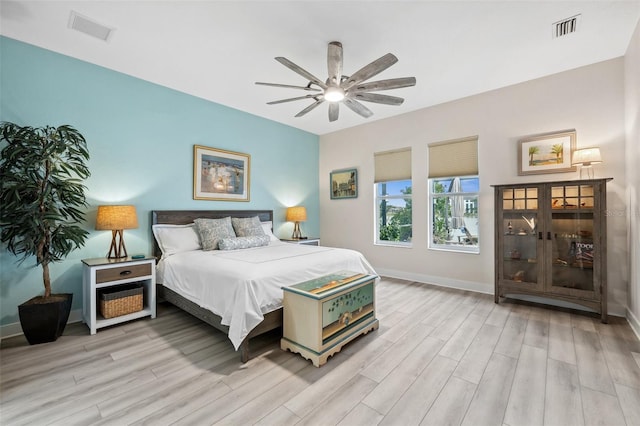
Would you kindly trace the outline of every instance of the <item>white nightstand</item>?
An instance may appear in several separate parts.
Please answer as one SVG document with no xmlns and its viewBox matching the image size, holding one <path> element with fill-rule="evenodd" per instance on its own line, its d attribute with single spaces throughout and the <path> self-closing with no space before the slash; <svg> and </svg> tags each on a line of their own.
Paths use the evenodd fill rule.
<svg viewBox="0 0 640 426">
<path fill-rule="evenodd" d="M 111 259 L 105 258 L 83 259 L 83 317 L 84 321 L 90 329 L 91 334 L 96 334 L 96 329 L 147 316 L 156 317 L 155 257 L 146 257 L 139 259 L 129 257 L 121 259 Z M 97 311 L 97 298 L 98 290 L 133 283 L 140 283 L 143 287 L 143 310 L 107 319 L 103 318 Z"/>
<path fill-rule="evenodd" d="M 279 239 L 283 242 L 302 245 L 308 245 L 319 246 L 320 244 L 320 238 L 314 237 L 309 237 L 305 239 Z"/>
</svg>

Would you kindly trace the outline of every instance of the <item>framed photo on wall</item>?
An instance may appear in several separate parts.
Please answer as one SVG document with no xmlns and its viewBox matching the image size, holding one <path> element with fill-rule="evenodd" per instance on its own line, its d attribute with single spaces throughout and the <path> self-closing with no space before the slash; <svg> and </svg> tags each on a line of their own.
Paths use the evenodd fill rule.
<svg viewBox="0 0 640 426">
<path fill-rule="evenodd" d="M 335 199 L 356 198 L 358 195 L 357 170 L 354 168 L 350 169 L 344 169 L 330 172 L 330 198 Z"/>
<path fill-rule="evenodd" d="M 518 151 L 518 175 L 546 174 L 551 173 L 572 172 L 576 171 L 576 167 L 571 165 L 572 156 L 576 146 L 576 130 L 568 130 L 566 131 L 556 132 L 536 135 L 525 138 L 519 140 Z"/>
<path fill-rule="evenodd" d="M 250 155 L 241 153 L 202 146 L 194 145 L 193 186 L 193 199 L 199 200 L 249 201 L 250 195 Z"/>
</svg>

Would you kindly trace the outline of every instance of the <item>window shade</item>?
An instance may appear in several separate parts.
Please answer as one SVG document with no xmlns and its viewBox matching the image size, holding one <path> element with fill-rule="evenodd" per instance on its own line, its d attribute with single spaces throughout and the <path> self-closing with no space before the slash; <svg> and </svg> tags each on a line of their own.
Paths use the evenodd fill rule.
<svg viewBox="0 0 640 426">
<path fill-rule="evenodd" d="M 405 180 L 411 180 L 411 148 L 406 148 L 406 149 L 375 153 L 374 152 L 375 170 L 375 183 L 390 181 Z"/>
<path fill-rule="evenodd" d="M 478 175 L 477 137 L 437 143 L 429 145 L 429 178 L 448 177 Z"/>
</svg>

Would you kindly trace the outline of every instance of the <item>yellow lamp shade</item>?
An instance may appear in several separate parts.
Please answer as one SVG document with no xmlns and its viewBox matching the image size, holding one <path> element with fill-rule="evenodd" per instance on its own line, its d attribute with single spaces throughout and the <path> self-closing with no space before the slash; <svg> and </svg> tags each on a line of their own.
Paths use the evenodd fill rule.
<svg viewBox="0 0 640 426">
<path fill-rule="evenodd" d="M 98 207 L 96 222 L 96 230 L 113 230 L 134 229 L 138 227 L 138 223 L 135 206 L 129 205 L 103 205 Z"/>
<path fill-rule="evenodd" d="M 307 217 L 306 208 L 301 206 L 297 206 L 295 207 L 291 207 L 287 208 L 286 215 L 286 221 L 295 222 L 306 221 Z"/>
</svg>

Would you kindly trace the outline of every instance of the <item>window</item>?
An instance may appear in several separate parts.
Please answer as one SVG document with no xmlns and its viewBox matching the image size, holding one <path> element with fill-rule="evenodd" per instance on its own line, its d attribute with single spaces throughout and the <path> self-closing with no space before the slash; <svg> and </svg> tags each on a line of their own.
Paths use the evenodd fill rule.
<svg viewBox="0 0 640 426">
<path fill-rule="evenodd" d="M 376 215 L 377 219 L 376 224 L 376 243 L 381 244 L 410 245 L 412 236 L 412 195 L 411 180 L 395 181 L 381 182 L 376 184 L 375 192 L 376 196 Z"/>
<path fill-rule="evenodd" d="M 374 190 L 375 198 L 375 234 L 374 243 L 379 244 L 405 246 L 411 246 L 412 230 L 412 206 L 411 201 L 412 193 L 411 170 L 411 149 L 406 149 L 375 153 L 375 186 Z"/>
<path fill-rule="evenodd" d="M 431 248 L 453 249 L 463 251 L 478 252 L 478 188 L 479 180 L 477 176 L 469 177 L 440 178 L 430 179 L 431 209 Z"/>
<path fill-rule="evenodd" d="M 429 196 L 430 202 L 429 227 L 430 231 L 429 248 L 440 249 L 479 253 L 478 204 L 479 183 L 477 161 L 477 137 L 458 140 L 429 145 Z"/>
</svg>

